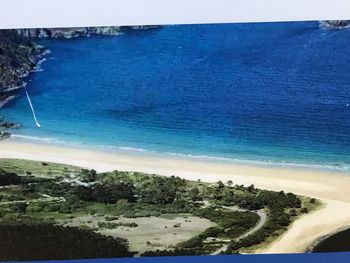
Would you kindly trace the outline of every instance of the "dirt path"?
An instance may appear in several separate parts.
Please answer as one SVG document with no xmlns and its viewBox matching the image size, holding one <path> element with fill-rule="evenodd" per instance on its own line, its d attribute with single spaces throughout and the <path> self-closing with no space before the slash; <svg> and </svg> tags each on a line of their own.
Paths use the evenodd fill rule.
<svg viewBox="0 0 350 263">
<path fill-rule="evenodd" d="M 25 203 L 30 204 L 28 203 L 46 202 L 54 202 L 58 203 L 60 202 L 64 202 L 66 201 L 65 198 L 61 197 L 54 197 L 47 195 L 43 194 L 42 197 L 36 199 L 28 200 L 18 200 L 12 201 L 0 202 L 0 205 L 14 204 L 17 203 Z"/>
<path fill-rule="evenodd" d="M 239 237 L 233 240 L 237 241 L 255 233 L 257 231 L 262 228 L 265 223 L 267 219 L 267 216 L 265 212 L 262 208 L 261 210 L 255 211 L 253 212 L 255 213 L 259 216 L 259 220 L 257 224 L 252 228 L 248 231 Z M 219 249 L 218 249 L 214 252 L 210 254 L 212 255 L 217 255 L 227 250 L 229 244 L 228 243 L 224 243 Z M 253 211 L 238 208 L 236 207 L 223 207 L 234 211 L 247 211 L 251 212 Z"/>
</svg>

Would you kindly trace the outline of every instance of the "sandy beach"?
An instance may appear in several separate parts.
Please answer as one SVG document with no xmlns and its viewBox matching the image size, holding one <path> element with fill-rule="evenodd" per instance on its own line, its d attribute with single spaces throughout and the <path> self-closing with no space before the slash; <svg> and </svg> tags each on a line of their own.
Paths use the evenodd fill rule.
<svg viewBox="0 0 350 263">
<path fill-rule="evenodd" d="M 11 139 L 0 142 L 0 158 L 11 158 L 33 160 L 73 165 L 96 170 L 99 172 L 117 170 L 136 171 L 167 176 L 175 175 L 190 180 L 200 180 L 204 182 L 212 182 L 232 180 L 234 184 L 254 185 L 262 189 L 290 192 L 320 199 L 324 203 L 323 207 L 313 213 L 307 214 L 296 220 L 285 234 L 267 248 L 257 252 L 264 253 L 294 253 L 306 251 L 316 240 L 350 226 L 350 196 L 348 192 L 350 188 L 350 174 L 343 171 L 314 169 L 303 167 L 243 164 L 228 162 L 219 162 L 190 158 L 185 158 L 174 156 L 166 156 L 158 154 L 132 153 L 126 152 L 106 152 L 44 144 L 40 144 Z"/>
</svg>

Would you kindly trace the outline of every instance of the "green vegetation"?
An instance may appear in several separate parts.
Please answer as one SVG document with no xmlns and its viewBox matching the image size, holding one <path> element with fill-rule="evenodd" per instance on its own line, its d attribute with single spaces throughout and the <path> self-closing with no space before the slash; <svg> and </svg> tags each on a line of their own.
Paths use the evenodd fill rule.
<svg viewBox="0 0 350 263">
<path fill-rule="evenodd" d="M 130 257 L 134 255 L 128 251 L 127 241 L 120 239 L 116 239 L 86 230 L 75 228 L 65 227 L 44 223 L 36 224 L 19 222 L 15 224 L 0 224 L 0 229 L 1 237 L 0 242 L 1 260 L 40 260 L 44 259 L 49 260 L 94 258 L 121 257 Z"/>
<path fill-rule="evenodd" d="M 16 185 L 21 183 L 21 177 L 14 173 L 7 172 L 4 170 L 0 169 L 0 186 L 12 185 Z"/>
<path fill-rule="evenodd" d="M 113 229 L 121 226 L 126 227 L 136 227 L 139 226 L 135 223 L 134 222 L 130 223 L 121 223 L 105 222 L 99 222 L 98 225 L 99 228 Z"/>
<path fill-rule="evenodd" d="M 29 175 L 33 175 L 36 177 L 45 177 L 54 178 L 60 176 L 65 177 L 79 172 L 83 169 L 74 166 L 57 164 L 53 163 L 43 162 L 38 162 L 25 160 L 13 159 L 0 159 L 0 168 L 6 172 L 15 173 L 21 176 Z"/>
<path fill-rule="evenodd" d="M 201 233 L 167 250 L 151 250 L 143 252 L 142 256 L 159 255 L 196 255 L 216 253 L 219 249 L 220 253 L 237 253 L 264 244 L 284 232 L 293 220 L 303 213 L 307 213 L 319 206 L 319 201 L 311 198 L 299 197 L 291 193 L 277 192 L 257 189 L 252 185 L 248 187 L 240 185 L 235 185 L 230 181 L 226 183 L 220 182 L 213 184 L 187 181 L 176 176 L 164 177 L 134 172 L 123 172 L 117 171 L 99 174 L 93 170 L 88 170 L 70 166 L 48 163 L 18 160 L 12 160 L 0 159 L 0 185 L 4 186 L 0 190 L 0 226 L 8 226 L 14 223 L 18 226 L 44 224 L 45 226 L 64 225 L 76 218 L 74 229 L 93 233 L 97 231 L 140 227 L 136 222 L 122 222 L 119 218 L 158 217 L 180 217 L 185 214 L 209 220 L 216 224 Z M 258 215 L 257 210 L 267 215 L 267 220 L 261 223 L 262 218 Z M 92 224 L 82 222 L 81 218 L 88 218 Z M 181 224 L 174 224 L 173 228 L 181 228 Z M 93 222 L 97 218 L 104 218 L 102 220 Z M 75 233 L 72 227 L 67 230 Z M 260 223 L 259 228 L 251 230 Z"/>
<path fill-rule="evenodd" d="M 211 207 L 206 207 L 208 208 L 201 209 L 196 212 L 195 215 L 206 218 L 218 224 L 216 225 L 218 226 L 209 228 L 199 235 L 194 237 L 189 240 L 182 243 L 177 246 L 184 251 L 185 250 L 190 250 L 193 252 L 190 254 L 206 254 L 211 252 L 217 248 L 219 244 L 225 242 L 225 240 L 229 240 L 234 239 L 239 237 L 255 226 L 259 220 L 259 216 L 257 214 L 250 212 L 244 212 L 232 211 L 225 209 L 220 209 L 218 210 Z"/>
</svg>

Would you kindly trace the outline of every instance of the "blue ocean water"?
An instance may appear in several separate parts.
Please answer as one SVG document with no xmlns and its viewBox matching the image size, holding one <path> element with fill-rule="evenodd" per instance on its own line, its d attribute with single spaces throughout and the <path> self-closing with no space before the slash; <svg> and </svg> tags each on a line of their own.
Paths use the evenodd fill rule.
<svg viewBox="0 0 350 263">
<path fill-rule="evenodd" d="M 50 49 L 51 53 L 42 65 L 43 71 L 31 74 L 27 86 L 42 127 L 36 129 L 25 95 L 14 101 L 0 112 L 10 120 L 21 123 L 24 127 L 15 134 L 53 142 L 121 149 L 130 149 L 178 154 L 258 161 L 326 165 L 345 169 L 350 163 L 350 30 L 327 30 L 319 28 L 318 22 L 194 25 L 167 26 L 151 30 L 130 31 L 118 36 L 98 36 L 66 40 L 62 39 L 42 40 L 41 44 Z"/>
</svg>

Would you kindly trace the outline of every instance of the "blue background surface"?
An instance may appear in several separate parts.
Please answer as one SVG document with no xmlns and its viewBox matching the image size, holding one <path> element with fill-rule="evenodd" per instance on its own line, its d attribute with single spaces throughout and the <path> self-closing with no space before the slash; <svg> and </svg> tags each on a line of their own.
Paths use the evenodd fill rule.
<svg viewBox="0 0 350 263">
<path fill-rule="evenodd" d="M 101 259 L 79 260 L 55 261 L 44 261 L 47 262 L 56 263 L 62 262 L 73 263 L 77 262 L 88 263 L 111 263 L 115 262 L 120 263 L 186 263 L 233 263 L 292 263 L 296 262 L 301 263 L 346 263 L 350 262 L 350 252 L 348 253 L 326 253 L 304 254 L 264 255 L 239 255 L 217 256 L 204 256 L 196 257 L 198 256 L 188 257 L 162 257 L 142 258 L 112 259 Z"/>
</svg>

